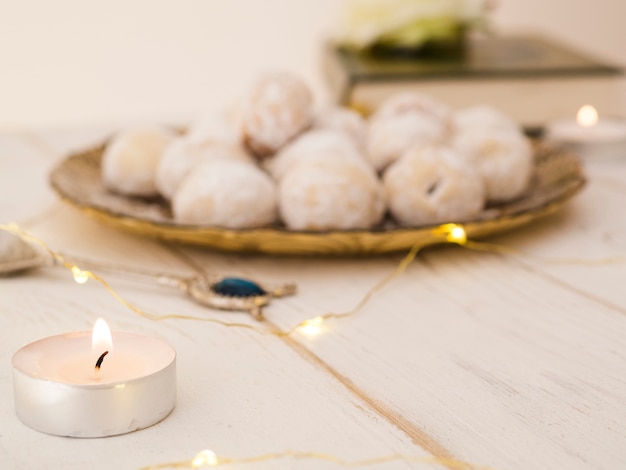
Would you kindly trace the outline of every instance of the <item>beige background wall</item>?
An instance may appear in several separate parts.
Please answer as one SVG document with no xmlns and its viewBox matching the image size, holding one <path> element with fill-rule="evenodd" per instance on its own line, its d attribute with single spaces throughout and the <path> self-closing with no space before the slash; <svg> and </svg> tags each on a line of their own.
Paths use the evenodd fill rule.
<svg viewBox="0 0 626 470">
<path fill-rule="evenodd" d="M 76 0 L 0 0 L 0 128 L 17 128 L 26 126 L 49 127 L 88 124 L 120 123 L 138 120 L 174 120 L 191 116 L 205 108 L 225 106 L 261 69 L 284 68 L 300 72 L 314 88 L 321 102 L 325 99 L 318 65 L 319 42 L 331 28 L 340 3 L 336 0 L 178 0 L 110 0 L 103 2 Z M 532 30 L 546 33 L 626 66 L 626 0 L 501 0 L 493 18 L 499 30 Z M 626 115 L 626 86 L 621 107 Z"/>
</svg>

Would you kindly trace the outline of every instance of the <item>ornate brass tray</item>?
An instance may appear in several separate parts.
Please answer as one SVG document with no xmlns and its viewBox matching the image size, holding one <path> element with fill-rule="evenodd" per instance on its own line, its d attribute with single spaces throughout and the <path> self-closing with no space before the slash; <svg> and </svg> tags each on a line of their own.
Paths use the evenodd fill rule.
<svg viewBox="0 0 626 470">
<path fill-rule="evenodd" d="M 318 232 L 292 231 L 280 226 L 255 229 L 234 230 L 216 227 L 184 226 L 175 223 L 168 205 L 164 200 L 131 198 L 112 193 L 103 186 L 100 174 L 100 163 L 104 145 L 96 148 L 72 155 L 60 163 L 51 173 L 49 181 L 61 198 L 88 214 L 110 224 L 129 231 L 162 239 L 207 246 L 222 250 L 245 252 L 258 252 L 274 254 L 338 254 L 342 255 L 382 253 L 407 249 L 417 244 L 426 245 L 441 243 L 445 240 L 445 234 L 435 226 L 401 227 L 389 219 L 379 227 L 369 230 L 362 230 Z M 585 178 L 578 158 L 558 148 L 542 143 L 535 143 L 535 171 L 531 186 L 521 198 L 511 202 L 488 206 L 476 219 L 462 223 L 468 236 L 475 238 L 507 231 L 554 212 L 584 186 Z"/>
</svg>

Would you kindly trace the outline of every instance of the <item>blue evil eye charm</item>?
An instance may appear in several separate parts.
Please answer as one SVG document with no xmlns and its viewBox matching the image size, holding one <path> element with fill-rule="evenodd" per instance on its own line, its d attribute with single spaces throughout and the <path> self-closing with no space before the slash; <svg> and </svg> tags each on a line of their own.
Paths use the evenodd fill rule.
<svg viewBox="0 0 626 470">
<path fill-rule="evenodd" d="M 254 282 L 246 279 L 231 277 L 227 277 L 216 283 L 211 286 L 211 290 L 216 294 L 229 297 L 244 297 L 242 298 L 264 296 L 268 294 L 261 286 Z"/>
<path fill-rule="evenodd" d="M 296 284 L 288 283 L 271 286 L 263 285 L 248 279 L 233 277 L 226 277 L 215 280 L 210 280 L 201 276 L 186 279 L 178 286 L 198 302 L 209 307 L 224 310 L 247 312 L 258 320 L 263 320 L 262 308 L 273 299 L 296 294 Z"/>
</svg>

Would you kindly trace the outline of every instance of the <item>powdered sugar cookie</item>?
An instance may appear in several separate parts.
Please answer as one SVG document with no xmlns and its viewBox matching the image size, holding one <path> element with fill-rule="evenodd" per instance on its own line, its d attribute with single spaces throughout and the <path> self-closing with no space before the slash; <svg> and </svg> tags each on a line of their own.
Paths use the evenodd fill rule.
<svg viewBox="0 0 626 470">
<path fill-rule="evenodd" d="M 315 118 L 313 126 L 316 129 L 324 129 L 333 130 L 345 133 L 353 139 L 358 148 L 363 148 L 365 145 L 365 141 L 367 133 L 367 126 L 366 122 L 360 114 L 348 108 L 336 106 L 326 109 L 318 114 Z"/>
<path fill-rule="evenodd" d="M 197 144 L 202 145 L 209 143 L 220 142 L 229 142 L 234 143 L 239 140 L 236 123 L 224 113 L 209 113 L 194 122 L 189 126 L 186 136 L 187 141 L 195 146 Z"/>
<path fill-rule="evenodd" d="M 101 166 L 103 180 L 106 186 L 113 191 L 126 195 L 150 197 L 158 194 L 155 182 L 155 174 L 159 160 L 163 152 L 172 140 L 171 134 L 162 129 L 135 129 L 121 132 L 114 137 L 103 153 Z"/>
<path fill-rule="evenodd" d="M 488 199 L 495 201 L 504 201 L 513 199 L 520 196 L 527 188 L 531 178 L 533 167 L 533 153 L 529 140 L 518 131 L 503 129 L 472 128 L 457 134 L 454 139 L 453 146 L 468 162 L 476 168 L 484 180 Z"/>
<path fill-rule="evenodd" d="M 455 113 L 453 117 L 453 121 L 454 127 L 457 132 L 463 132 L 473 128 L 494 129 L 510 130 L 516 132 L 521 132 L 520 126 L 507 116 L 494 108 L 484 105 L 480 105 L 461 110 Z"/>
<path fill-rule="evenodd" d="M 371 119 L 376 119 L 397 116 L 408 113 L 412 113 L 416 112 L 427 116 L 446 127 L 452 117 L 451 110 L 444 104 L 429 96 L 418 93 L 407 92 L 403 92 L 392 95 L 384 101 L 373 115 Z"/>
<path fill-rule="evenodd" d="M 310 91 L 302 81 L 288 73 L 279 73 L 265 76 L 256 82 L 242 103 L 240 117 L 241 134 L 244 143 L 252 153 L 261 158 L 272 155 L 286 143 L 298 134 L 310 126 L 312 118 L 312 99 Z"/>
<path fill-rule="evenodd" d="M 182 224 L 225 227 L 234 229 L 259 227 L 274 223 L 277 216 L 277 197 L 275 185 L 271 178 L 256 166 L 237 161 L 215 160 L 202 163 L 193 170 L 183 182 L 172 200 L 172 207 L 175 220 Z"/>
<path fill-rule="evenodd" d="M 254 160 L 239 144 L 234 142 L 205 140 L 203 144 L 186 137 L 182 137 L 174 140 L 164 151 L 157 167 L 155 180 L 158 191 L 165 198 L 170 200 L 178 189 L 182 182 L 192 170 L 196 166 L 201 162 L 213 160 L 235 160 L 254 165 Z"/>
<path fill-rule="evenodd" d="M 357 148 L 353 140 L 348 137 L 345 133 L 332 130 L 313 130 L 302 134 L 297 138 L 285 146 L 271 159 L 266 160 L 266 167 L 269 172 L 276 180 L 280 180 L 292 167 L 303 162 L 329 158 L 354 161 L 360 164 L 367 165 L 365 158 Z"/>
<path fill-rule="evenodd" d="M 416 148 L 409 151 L 400 159 L 388 168 L 383 177 L 383 183 L 390 211 L 396 220 L 403 225 L 424 225 L 464 221 L 470 219 L 478 214 L 485 204 L 485 191 L 484 184 L 479 174 L 470 166 L 452 149 L 441 147 L 429 147 L 427 148 Z"/>
<path fill-rule="evenodd" d="M 406 113 L 384 117 L 380 117 L 370 122 L 370 126 L 367 139 L 366 154 L 371 164 L 380 172 L 395 161 L 405 152 L 412 147 L 436 145 L 442 142 L 446 137 L 446 127 L 439 121 L 421 112 L 406 112 Z"/>
<path fill-rule="evenodd" d="M 282 179 L 279 186 L 280 212 L 282 219 L 288 228 L 295 230 L 309 230 L 313 231 L 357 229 L 369 228 L 381 220 L 385 207 L 382 187 L 374 171 L 353 162 L 334 160 L 321 160 L 295 166 Z"/>
</svg>

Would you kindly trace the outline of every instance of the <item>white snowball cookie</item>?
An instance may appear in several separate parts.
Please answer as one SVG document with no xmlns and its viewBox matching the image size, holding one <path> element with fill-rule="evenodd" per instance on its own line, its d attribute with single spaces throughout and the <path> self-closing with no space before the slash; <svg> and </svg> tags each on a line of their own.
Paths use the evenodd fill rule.
<svg viewBox="0 0 626 470">
<path fill-rule="evenodd" d="M 340 131 L 351 137 L 359 148 L 363 148 L 365 144 L 365 140 L 367 135 L 367 126 L 366 122 L 360 114 L 353 110 L 344 107 L 336 106 L 324 110 L 315 117 L 313 127 L 317 129 L 323 129 Z"/>
<path fill-rule="evenodd" d="M 260 227 L 275 223 L 277 216 L 277 193 L 275 184 L 269 176 L 255 166 L 237 161 L 216 160 L 202 163 L 185 179 L 173 198 L 172 207 L 174 218 L 178 223 L 191 225 L 216 226 L 235 229 Z"/>
<path fill-rule="evenodd" d="M 461 110 L 455 113 L 453 117 L 453 121 L 455 129 L 460 132 L 475 128 L 483 128 L 509 130 L 517 132 L 521 132 L 520 126 L 513 120 L 496 109 L 485 105 L 480 105 Z"/>
<path fill-rule="evenodd" d="M 521 132 L 503 129 L 474 128 L 457 134 L 453 142 L 454 147 L 471 165 L 475 167 L 484 179 L 488 200 L 499 201 L 507 201 L 520 196 L 527 188 L 530 182 L 533 171 L 533 151 L 530 142 Z"/>
<path fill-rule="evenodd" d="M 402 92 L 393 95 L 383 101 L 375 113 L 373 114 L 372 119 L 386 118 L 414 112 L 424 114 L 435 120 L 444 126 L 448 125 L 452 117 L 452 113 L 449 107 L 443 103 L 427 95 L 410 92 Z"/>
<path fill-rule="evenodd" d="M 174 140 L 164 151 L 157 167 L 155 180 L 158 191 L 164 198 L 171 200 L 185 178 L 192 172 L 194 167 L 203 162 L 213 160 L 231 160 L 251 164 L 255 162 L 240 145 L 234 142 L 205 140 L 202 144 L 187 137 L 183 137 Z"/>
<path fill-rule="evenodd" d="M 312 117 L 312 96 L 310 90 L 303 81 L 289 73 L 277 73 L 264 76 L 255 83 L 241 105 L 240 116 L 241 135 L 244 143 L 252 152 L 260 158 L 264 158 L 273 154 L 288 141 L 311 125 Z"/>
<path fill-rule="evenodd" d="M 313 231 L 359 229 L 370 228 L 381 220 L 385 210 L 384 195 L 381 184 L 373 170 L 353 162 L 334 160 L 324 160 L 299 165 L 291 169 L 279 184 L 280 212 L 283 221 L 291 230 L 306 230 Z"/>
<path fill-rule="evenodd" d="M 444 147 L 413 148 L 386 171 L 383 178 L 383 182 L 390 211 L 397 221 L 404 225 L 426 225 L 470 220 L 483 209 L 485 202 L 485 188 L 481 177 L 474 169 L 461 159 L 454 150 Z"/>
<path fill-rule="evenodd" d="M 218 142 L 230 142 L 234 143 L 238 141 L 238 134 L 236 124 L 233 119 L 229 118 L 226 113 L 210 113 L 203 116 L 191 124 L 188 129 L 186 136 L 188 143 L 201 145 Z"/>
<path fill-rule="evenodd" d="M 265 167 L 276 180 L 281 180 L 292 167 L 301 163 L 330 158 L 355 162 L 359 164 L 367 166 L 365 158 L 358 149 L 353 140 L 344 133 L 332 130 L 313 130 L 302 134 L 285 146 L 273 157 L 267 160 Z"/>
<path fill-rule="evenodd" d="M 159 129 L 135 129 L 121 132 L 113 138 L 112 142 L 107 146 L 103 154 L 101 164 L 103 181 L 107 187 L 113 191 L 126 195 L 150 197 L 158 194 L 155 178 L 158 163 L 162 154 L 173 138 L 167 131 Z"/>
<path fill-rule="evenodd" d="M 366 148 L 367 157 L 370 162 L 378 171 L 382 171 L 399 158 L 404 153 L 412 147 L 437 145 L 444 141 L 447 135 L 447 127 L 439 121 L 423 113 L 414 111 L 393 116 L 372 120 L 370 125 Z"/>
</svg>

